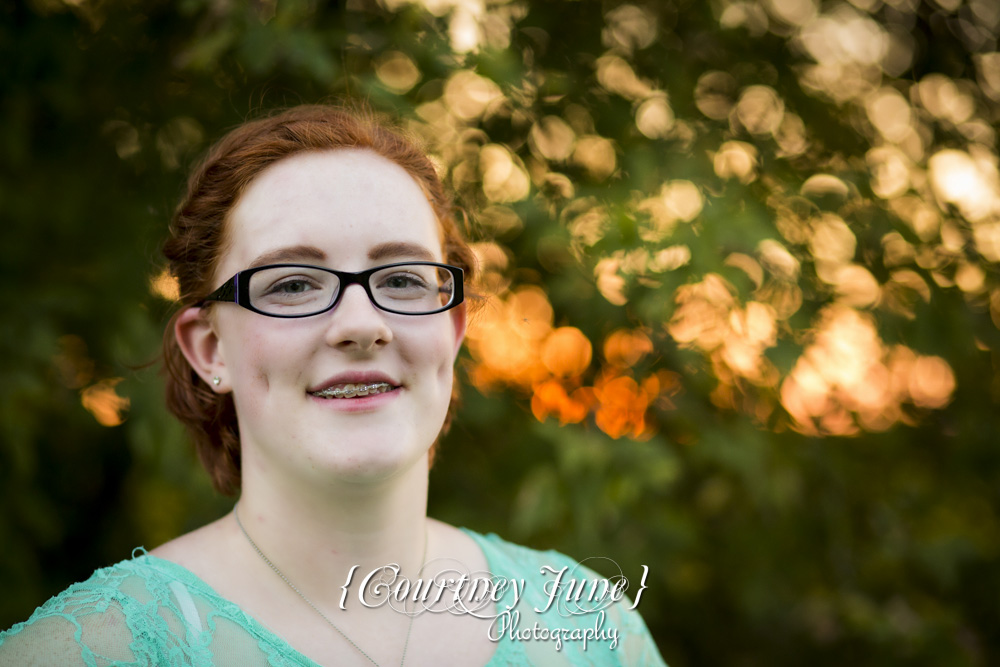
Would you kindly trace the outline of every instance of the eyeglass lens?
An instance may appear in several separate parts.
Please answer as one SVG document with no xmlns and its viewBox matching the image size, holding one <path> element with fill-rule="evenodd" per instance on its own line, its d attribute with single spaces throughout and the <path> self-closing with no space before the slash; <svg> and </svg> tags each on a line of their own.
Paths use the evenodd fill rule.
<svg viewBox="0 0 1000 667">
<path fill-rule="evenodd" d="M 263 312 L 276 315 L 302 315 L 321 312 L 329 307 L 337 298 L 340 291 L 340 280 L 336 275 L 320 269 L 300 266 L 266 268 L 253 274 L 249 282 L 250 305 Z M 454 278 L 449 270 L 430 265 L 413 264 L 388 267 L 372 274 L 369 279 L 370 293 L 376 305 L 389 310 L 414 314 L 429 313 L 449 305 L 454 297 Z"/>
</svg>

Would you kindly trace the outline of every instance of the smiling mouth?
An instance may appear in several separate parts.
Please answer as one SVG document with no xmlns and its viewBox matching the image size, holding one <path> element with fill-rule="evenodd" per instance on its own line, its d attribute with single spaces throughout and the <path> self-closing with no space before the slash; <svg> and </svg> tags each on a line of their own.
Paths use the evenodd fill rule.
<svg viewBox="0 0 1000 667">
<path fill-rule="evenodd" d="M 397 388 L 390 384 L 385 382 L 376 382 L 374 383 L 341 384 L 332 386 L 316 392 L 310 392 L 311 395 L 321 398 L 328 399 L 342 399 L 360 397 L 374 395 L 388 392 Z"/>
</svg>

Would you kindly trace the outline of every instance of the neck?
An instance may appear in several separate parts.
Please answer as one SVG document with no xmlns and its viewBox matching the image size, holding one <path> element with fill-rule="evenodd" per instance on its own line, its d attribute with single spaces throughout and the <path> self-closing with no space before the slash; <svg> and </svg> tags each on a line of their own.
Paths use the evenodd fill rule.
<svg viewBox="0 0 1000 667">
<path fill-rule="evenodd" d="M 409 468 L 390 478 L 371 482 L 352 482 L 328 484 L 318 488 L 297 482 L 285 484 L 271 476 L 248 475 L 243 481 L 243 490 L 238 505 L 239 517 L 247 533 L 260 550 L 284 575 L 301 589 L 307 589 L 316 605 L 329 608 L 338 604 L 347 574 L 355 564 L 361 574 L 392 563 L 400 565 L 404 576 L 415 576 L 422 565 L 426 548 L 426 508 L 428 479 L 427 458 L 423 457 Z M 237 530 L 233 535 L 251 549 L 244 536 Z"/>
</svg>

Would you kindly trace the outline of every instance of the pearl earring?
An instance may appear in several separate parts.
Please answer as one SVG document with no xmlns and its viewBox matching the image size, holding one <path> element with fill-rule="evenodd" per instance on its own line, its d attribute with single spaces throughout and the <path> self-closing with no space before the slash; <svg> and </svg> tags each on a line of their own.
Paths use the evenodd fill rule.
<svg viewBox="0 0 1000 667">
<path fill-rule="evenodd" d="M 213 376 L 212 381 L 213 385 L 218 386 L 221 382 L 221 378 L 218 376 Z"/>
</svg>

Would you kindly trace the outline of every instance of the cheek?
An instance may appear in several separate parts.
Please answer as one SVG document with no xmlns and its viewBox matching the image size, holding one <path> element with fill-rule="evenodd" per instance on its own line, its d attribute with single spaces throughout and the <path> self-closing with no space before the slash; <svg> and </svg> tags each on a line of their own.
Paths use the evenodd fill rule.
<svg viewBox="0 0 1000 667">
<path fill-rule="evenodd" d="M 290 351 L 296 349 L 289 341 L 287 333 L 254 327 L 242 327 L 237 324 L 228 331 L 230 335 L 224 339 L 227 365 L 230 369 L 235 394 L 246 402 L 257 402 L 263 399 L 259 392 L 270 390 L 273 381 L 291 366 Z"/>
<path fill-rule="evenodd" d="M 446 404 L 450 403 L 453 391 L 455 356 L 455 347 L 453 335 L 453 329 L 448 328 L 446 335 L 440 337 L 434 348 L 433 356 L 437 361 L 436 371 L 437 383 L 440 388 L 440 400 Z"/>
<path fill-rule="evenodd" d="M 433 333 L 429 335 L 427 344 L 428 350 L 428 358 L 432 359 L 443 368 L 448 370 L 449 376 L 455 360 L 455 349 L 454 330 L 450 320 L 445 320 L 435 327 Z"/>
<path fill-rule="evenodd" d="M 402 349 L 411 367 L 421 376 L 425 377 L 427 382 L 447 383 L 446 391 L 450 394 L 450 385 L 453 373 L 454 359 L 454 331 L 449 321 L 442 318 L 441 322 L 429 322 L 422 326 L 411 330 Z"/>
</svg>

